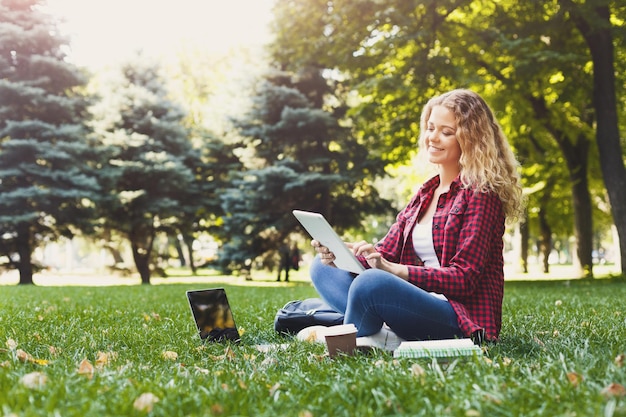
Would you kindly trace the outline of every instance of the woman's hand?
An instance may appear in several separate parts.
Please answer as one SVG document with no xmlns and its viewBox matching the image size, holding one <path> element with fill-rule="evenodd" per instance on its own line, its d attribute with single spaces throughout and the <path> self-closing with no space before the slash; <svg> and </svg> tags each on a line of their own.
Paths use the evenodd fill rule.
<svg viewBox="0 0 626 417">
<path fill-rule="evenodd" d="M 347 244 L 349 248 L 351 248 L 356 256 L 363 256 L 366 260 L 369 266 L 372 268 L 383 270 L 391 273 L 405 280 L 408 280 L 408 268 L 403 265 L 394 263 L 387 260 L 375 249 L 374 245 L 365 241 L 361 241 L 356 243 Z"/>
<path fill-rule="evenodd" d="M 357 256 L 363 256 L 367 261 L 370 267 L 378 269 L 384 269 L 383 264 L 386 260 L 376 251 L 374 245 L 365 241 L 361 241 L 354 243 L 347 243 L 347 245 L 353 252 Z"/>
<path fill-rule="evenodd" d="M 329 250 L 329 248 L 324 246 L 319 242 L 315 240 L 311 240 L 311 244 L 319 255 L 321 260 L 322 264 L 330 266 L 335 266 L 334 263 L 335 257 L 334 253 Z"/>
</svg>

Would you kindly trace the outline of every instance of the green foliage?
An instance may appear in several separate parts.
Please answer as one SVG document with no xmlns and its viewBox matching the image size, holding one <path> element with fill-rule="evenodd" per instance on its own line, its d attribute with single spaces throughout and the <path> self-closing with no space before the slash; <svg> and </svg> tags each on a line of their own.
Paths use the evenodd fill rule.
<svg viewBox="0 0 626 417">
<path fill-rule="evenodd" d="M 342 127 L 335 113 L 337 106 L 331 106 L 332 88 L 315 68 L 307 68 L 296 75 L 278 71 L 267 75 L 260 83 L 251 111 L 235 123 L 243 137 L 241 152 L 249 151 L 245 164 L 246 168 L 221 195 L 225 212 L 223 233 L 227 238 L 219 256 L 225 267 L 250 267 L 257 257 L 270 254 L 292 233 L 297 230 L 297 223 L 291 214 L 292 209 L 305 209 L 324 213 L 340 229 L 359 226 L 366 213 L 382 213 L 390 206 L 379 197 L 370 180 L 382 172 L 381 160 L 368 154 L 368 149 L 351 137 L 348 128 Z"/>
<path fill-rule="evenodd" d="M 38 1 L 5 1 L 0 1 L 0 108 L 0 231 L 0 253 L 8 259 L 8 265 L 2 266 L 19 270 L 21 283 L 32 283 L 33 268 L 31 255 L 42 241 L 53 240 L 60 236 L 70 237 L 80 229 L 87 233 L 91 230 L 95 203 L 98 199 L 99 187 L 94 168 L 98 159 L 97 150 L 92 148 L 86 123 L 87 107 L 91 99 L 83 93 L 87 79 L 75 66 L 65 61 L 64 47 L 68 44 L 66 40 L 58 36 L 52 17 L 43 13 L 38 6 Z"/>
<path fill-rule="evenodd" d="M 413 156 L 419 132 L 419 118 L 422 106 L 433 95 L 455 88 L 471 88 L 481 93 L 492 106 L 522 160 L 525 186 L 534 193 L 531 203 L 546 202 L 540 208 L 553 227 L 552 232 L 560 236 L 577 235 L 580 261 L 591 268 L 592 215 L 605 224 L 608 210 L 592 212 L 596 206 L 608 207 L 600 169 L 607 161 L 600 161 L 595 141 L 596 125 L 601 119 L 594 97 L 594 65 L 587 40 L 583 38 L 577 18 L 583 16 L 594 31 L 614 31 L 617 54 L 623 54 L 623 32 L 624 8 L 616 1 L 587 2 L 449 1 L 375 1 L 315 2 L 297 0 L 277 4 L 275 22 L 276 41 L 272 46 L 273 58 L 292 71 L 311 65 L 326 68 L 352 96 L 347 114 L 359 141 L 376 150 L 389 164 L 405 164 Z M 612 201 L 613 207 L 621 207 L 623 198 Z M 623 73 L 619 79 L 617 89 L 623 88 Z M 614 221 L 619 224 L 625 220 L 618 216 Z M 536 225 L 537 215 L 528 219 Z M 546 188 L 544 182 L 555 185 Z"/>
<path fill-rule="evenodd" d="M 508 282 L 505 293 L 502 341 L 488 347 L 485 357 L 437 362 L 426 360 L 396 360 L 382 351 L 329 360 L 323 346 L 284 338 L 274 333 L 272 323 L 276 310 L 289 300 L 315 296 L 314 290 L 308 283 L 293 283 L 287 286 L 243 285 L 226 280 L 203 286 L 225 286 L 238 324 L 244 332 L 241 345 L 202 344 L 195 331 L 184 291 L 198 288 L 198 284 L 107 287 L 6 287 L 0 293 L 0 407 L 5 414 L 36 416 L 97 416 L 120 415 L 183 416 L 195 415 L 302 416 L 549 416 L 626 416 L 625 396 L 608 392 L 611 383 L 625 386 L 623 332 L 625 311 L 616 301 L 626 296 L 624 283 L 608 281 L 536 282 Z M 143 393 L 152 393 L 158 399 L 150 413 L 137 410 L 133 404 Z M 42 374 L 46 382 L 39 387 L 29 388 L 24 378 L 35 371 Z M 285 349 L 261 353 L 255 344 L 286 343 Z M 92 372 L 80 371 L 84 359 L 94 366 Z M 19 361 L 18 349 L 32 356 L 30 360 Z"/>
<path fill-rule="evenodd" d="M 157 232 L 177 230 L 178 224 L 187 231 L 190 223 L 197 221 L 197 215 L 206 202 L 202 197 L 204 189 L 206 167 L 200 151 L 192 146 L 189 130 L 182 124 L 185 114 L 181 107 L 169 99 L 158 65 L 139 60 L 122 66 L 120 78 L 107 85 L 107 91 L 102 92 L 104 100 L 94 111 L 99 116 L 96 125 L 96 131 L 106 149 L 108 162 L 103 168 L 101 178 L 106 197 L 100 208 L 104 229 L 117 230 L 127 237 L 131 245 L 135 263 L 144 283 L 149 283 L 151 271 L 151 258 L 153 245 Z"/>
</svg>

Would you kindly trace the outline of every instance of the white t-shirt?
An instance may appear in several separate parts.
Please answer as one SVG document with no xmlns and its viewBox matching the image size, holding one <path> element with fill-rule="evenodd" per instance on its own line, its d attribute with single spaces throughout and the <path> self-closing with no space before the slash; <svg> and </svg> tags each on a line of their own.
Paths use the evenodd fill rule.
<svg viewBox="0 0 626 417">
<path fill-rule="evenodd" d="M 438 268 L 441 266 L 435 252 L 432 236 L 432 221 L 429 222 L 424 224 L 416 224 L 413 230 L 412 238 L 414 250 L 418 256 L 423 262 L 426 267 Z M 442 294 L 432 292 L 430 293 L 442 299 L 447 300 L 447 298 Z"/>
</svg>

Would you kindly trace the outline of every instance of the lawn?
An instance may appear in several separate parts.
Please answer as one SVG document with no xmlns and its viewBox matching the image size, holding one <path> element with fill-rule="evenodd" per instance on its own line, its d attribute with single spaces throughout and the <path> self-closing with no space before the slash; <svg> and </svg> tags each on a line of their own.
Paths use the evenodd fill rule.
<svg viewBox="0 0 626 417">
<path fill-rule="evenodd" d="M 218 281 L 141 286 L 78 287 L 0 286 L 0 407 L 3 416 L 111 416 L 132 415 L 171 416 L 388 416 L 626 416 L 626 366 L 623 359 L 626 352 L 626 282 L 613 280 L 540 282 L 508 282 L 506 286 L 502 338 L 499 344 L 489 346 L 484 356 L 445 361 L 397 359 L 382 351 L 332 359 L 325 354 L 324 346 L 286 339 L 273 332 L 273 314 L 288 300 L 315 296 L 314 290 L 306 280 L 278 284 L 268 279 L 248 282 L 238 278 Z M 244 330 L 240 345 L 202 344 L 196 334 L 184 291 L 217 286 L 226 287 L 239 326 Z M 285 349 L 261 353 L 254 345 L 270 343 L 288 343 Z"/>
</svg>

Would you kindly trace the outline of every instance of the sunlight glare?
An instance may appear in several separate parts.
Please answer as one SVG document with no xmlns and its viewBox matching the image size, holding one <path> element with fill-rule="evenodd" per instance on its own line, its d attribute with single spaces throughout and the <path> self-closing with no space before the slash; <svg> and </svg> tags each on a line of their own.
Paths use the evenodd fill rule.
<svg viewBox="0 0 626 417">
<path fill-rule="evenodd" d="M 61 20 L 60 29 L 71 38 L 71 59 L 78 64 L 93 67 L 104 66 L 121 61 L 139 50 L 148 55 L 161 57 L 171 55 L 184 47 L 206 48 L 207 52 L 225 53 L 234 48 L 260 48 L 270 40 L 268 28 L 273 0 L 179 0 L 175 1 L 133 0 L 48 0 L 49 11 Z"/>
</svg>

